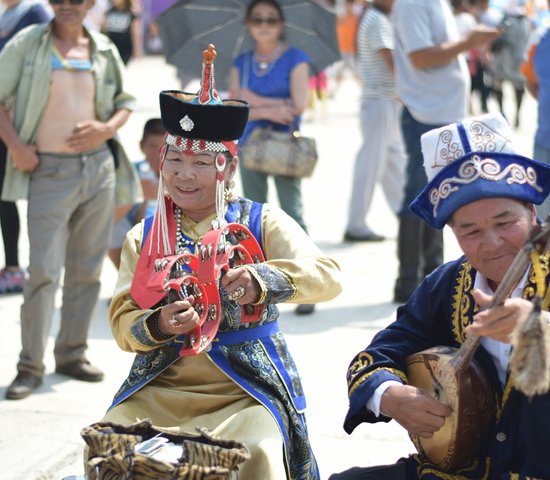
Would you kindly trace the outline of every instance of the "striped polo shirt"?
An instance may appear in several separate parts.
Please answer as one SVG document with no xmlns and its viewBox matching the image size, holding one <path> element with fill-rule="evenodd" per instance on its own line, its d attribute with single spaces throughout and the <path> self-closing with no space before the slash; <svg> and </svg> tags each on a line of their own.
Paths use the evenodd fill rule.
<svg viewBox="0 0 550 480">
<path fill-rule="evenodd" d="M 362 84 L 362 98 L 396 98 L 395 82 L 393 74 L 388 68 L 378 51 L 382 49 L 394 50 L 394 40 L 392 26 L 388 18 L 385 14 L 371 5 L 363 14 L 359 26 L 357 36 L 357 71 Z"/>
</svg>

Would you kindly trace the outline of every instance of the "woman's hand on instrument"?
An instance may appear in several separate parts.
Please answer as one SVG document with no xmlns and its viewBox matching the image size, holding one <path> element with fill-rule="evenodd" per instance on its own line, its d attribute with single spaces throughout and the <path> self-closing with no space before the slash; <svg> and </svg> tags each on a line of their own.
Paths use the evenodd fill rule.
<svg viewBox="0 0 550 480">
<path fill-rule="evenodd" d="M 511 337 L 513 332 L 517 326 L 525 321 L 532 310 L 533 306 L 530 301 L 520 298 L 510 298 L 505 300 L 503 305 L 496 306 L 478 313 L 473 318 L 473 323 L 466 328 L 466 332 L 473 335 L 489 337 L 495 340 L 505 343 L 511 343 Z M 473 290 L 472 294 L 478 306 L 482 309 L 487 308 L 492 300 L 491 296 L 484 293 L 479 290 Z"/>
<path fill-rule="evenodd" d="M 427 438 L 432 437 L 433 433 L 437 431 L 443 426 L 446 417 L 450 415 L 451 409 L 449 405 L 439 402 L 420 389 L 409 385 L 392 385 L 386 389 L 381 398 L 380 409 L 381 413 L 395 420 L 411 434 Z"/>
<path fill-rule="evenodd" d="M 164 335 L 179 335 L 187 333 L 195 328 L 199 320 L 199 316 L 193 307 L 194 300 L 194 296 L 189 296 L 184 300 L 176 301 L 165 306 L 161 309 L 158 321 L 159 327 Z"/>
<path fill-rule="evenodd" d="M 261 288 L 258 282 L 246 267 L 239 267 L 238 268 L 230 269 L 222 276 L 221 284 L 226 290 L 230 299 L 236 301 L 238 304 L 243 305 L 257 302 L 260 298 L 261 294 Z"/>
</svg>

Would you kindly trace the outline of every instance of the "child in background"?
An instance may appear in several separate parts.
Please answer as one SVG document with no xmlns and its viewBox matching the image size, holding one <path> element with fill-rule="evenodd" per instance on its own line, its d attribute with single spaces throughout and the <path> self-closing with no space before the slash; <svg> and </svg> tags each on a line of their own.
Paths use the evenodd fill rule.
<svg viewBox="0 0 550 480">
<path fill-rule="evenodd" d="M 135 163 L 141 182 L 144 198 L 143 202 L 134 205 L 119 207 L 115 213 L 115 222 L 110 250 L 108 256 L 118 270 L 122 247 L 127 231 L 144 218 L 154 215 L 158 187 L 159 165 L 159 150 L 163 143 L 165 131 L 160 118 L 151 118 L 145 123 L 142 138 L 140 142 L 140 147 L 146 159 Z"/>
<path fill-rule="evenodd" d="M 107 35 L 116 46 L 125 65 L 133 58 L 141 57 L 143 52 L 143 45 L 142 30 L 139 3 L 134 0 L 111 0 L 112 7 L 105 14 L 105 18 L 103 28 L 103 33 Z"/>
<path fill-rule="evenodd" d="M 328 97 L 328 82 L 327 75 L 325 70 L 321 70 L 316 74 L 310 77 L 308 81 L 308 97 L 307 110 L 309 119 L 312 121 L 319 119 L 326 119 L 328 114 L 328 107 L 327 103 Z"/>
</svg>

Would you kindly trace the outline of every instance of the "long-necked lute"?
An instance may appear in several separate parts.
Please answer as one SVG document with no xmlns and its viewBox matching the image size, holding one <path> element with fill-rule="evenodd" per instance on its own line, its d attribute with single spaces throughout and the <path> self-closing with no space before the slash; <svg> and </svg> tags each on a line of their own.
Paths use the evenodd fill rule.
<svg viewBox="0 0 550 480">
<path fill-rule="evenodd" d="M 469 335 L 460 348 L 438 346 L 407 356 L 407 377 L 410 384 L 422 389 L 439 401 L 449 404 L 451 408 L 451 414 L 447 417 L 443 426 L 428 439 L 414 435 L 410 436 L 418 452 L 439 468 L 445 470 L 453 469 L 464 465 L 479 453 L 495 422 L 496 408 L 496 398 L 484 371 L 473 358 L 475 352 L 480 342 L 480 336 Z M 545 228 L 535 227 L 529 240 L 518 253 L 512 264 L 498 287 L 488 308 L 500 305 L 509 297 L 530 265 L 530 255 L 533 249 L 539 249 L 546 244 L 550 235 L 550 226 L 547 222 Z"/>
</svg>

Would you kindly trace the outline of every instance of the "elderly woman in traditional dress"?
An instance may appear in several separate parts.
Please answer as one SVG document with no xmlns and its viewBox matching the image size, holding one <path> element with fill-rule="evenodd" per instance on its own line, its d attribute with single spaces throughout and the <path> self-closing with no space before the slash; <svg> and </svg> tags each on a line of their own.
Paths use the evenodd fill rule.
<svg viewBox="0 0 550 480">
<path fill-rule="evenodd" d="M 309 441 L 304 417 L 305 399 L 296 368 L 277 324 L 278 303 L 313 303 L 330 300 L 341 291 L 339 266 L 319 250 L 297 223 L 278 208 L 234 196 L 230 190 L 238 162 L 236 140 L 241 136 L 248 117 L 248 103 L 234 100 L 220 101 L 214 87 L 212 60 L 216 53 L 211 46 L 205 55 L 201 88 L 197 96 L 175 91 L 160 92 L 162 120 L 168 133 L 161 154 L 161 182 L 157 212 L 154 219 L 147 219 L 129 232 L 123 248 L 119 278 L 110 308 L 111 326 L 120 348 L 137 353 L 130 374 L 116 395 L 105 421 L 127 424 L 149 417 L 155 426 L 170 427 L 193 432 L 196 426 L 206 427 L 220 436 L 245 443 L 251 452 L 251 459 L 242 464 L 239 479 L 318 479 L 319 474 Z M 176 301 L 162 289 L 155 289 L 155 280 L 163 268 L 170 268 L 170 277 L 176 280 L 189 273 L 181 270 L 193 268 L 194 261 L 169 263 L 175 255 L 198 255 L 199 279 L 209 261 L 209 235 L 219 227 L 236 244 L 243 233 L 232 235 L 235 223 L 245 227 L 258 243 L 257 250 L 249 246 L 253 261 L 214 275 L 214 291 L 201 289 L 209 282 L 183 282 Z M 196 330 L 207 309 L 208 313 L 203 332 L 211 320 L 219 319 L 219 328 L 211 343 Z M 228 250 L 214 246 L 220 257 Z M 255 315 L 254 321 L 245 324 L 244 319 Z"/>
</svg>

